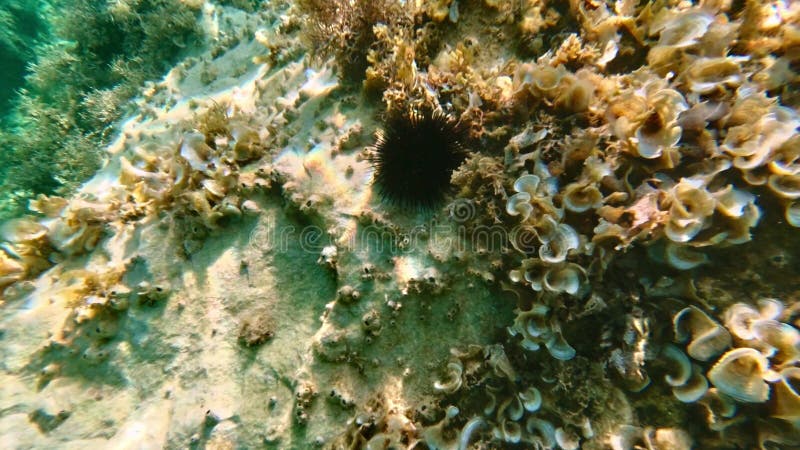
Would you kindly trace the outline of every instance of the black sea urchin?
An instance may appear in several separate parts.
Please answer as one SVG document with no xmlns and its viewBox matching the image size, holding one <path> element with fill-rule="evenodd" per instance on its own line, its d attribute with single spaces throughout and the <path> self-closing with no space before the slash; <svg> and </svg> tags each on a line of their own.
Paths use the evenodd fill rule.
<svg viewBox="0 0 800 450">
<path fill-rule="evenodd" d="M 377 141 L 372 148 L 370 159 L 375 170 L 374 183 L 382 199 L 391 204 L 410 209 L 424 209 L 429 208 L 440 202 L 449 188 L 452 173 L 466 157 L 466 151 L 463 145 L 466 135 L 465 130 L 461 123 L 440 111 L 424 110 L 420 111 L 412 110 L 407 112 L 390 115 L 384 125 L 383 131 L 379 132 Z"/>
</svg>

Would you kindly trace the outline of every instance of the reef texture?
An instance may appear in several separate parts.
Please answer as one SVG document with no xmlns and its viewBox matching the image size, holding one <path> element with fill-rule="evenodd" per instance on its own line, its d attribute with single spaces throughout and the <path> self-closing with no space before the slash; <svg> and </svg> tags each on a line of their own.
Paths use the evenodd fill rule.
<svg viewBox="0 0 800 450">
<path fill-rule="evenodd" d="M 29 213 L 2 224 L 0 255 L 0 433 L 7 448 L 234 448 L 427 449 L 510 448 L 594 449 L 785 448 L 800 445 L 800 157 L 798 77 L 800 54 L 800 3 L 775 1 L 642 2 L 447 0 L 419 1 L 307 1 L 219 4 L 190 2 L 209 37 L 160 81 L 146 84 L 133 101 L 137 111 L 119 122 L 103 168 L 71 197 L 40 196 L 28 204 Z M 419 210 L 382 201 L 374 166 L 376 150 L 396 117 L 427 110 L 459 123 L 459 136 L 436 137 L 468 152 L 444 191 L 437 180 L 414 180 L 432 162 L 417 150 L 399 166 L 408 173 L 382 173 L 430 208 Z M 429 198 L 416 187 L 436 185 Z"/>
</svg>

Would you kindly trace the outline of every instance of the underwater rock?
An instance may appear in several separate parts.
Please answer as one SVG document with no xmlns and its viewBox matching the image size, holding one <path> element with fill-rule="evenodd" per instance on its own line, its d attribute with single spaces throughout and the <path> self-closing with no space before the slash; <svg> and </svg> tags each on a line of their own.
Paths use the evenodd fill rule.
<svg viewBox="0 0 800 450">
<path fill-rule="evenodd" d="M 800 360 L 792 228 L 800 225 L 800 146 L 796 66 L 800 9 L 791 2 L 638 2 L 366 1 L 167 1 L 152 12 L 126 1 L 98 9 L 78 7 L 53 23 L 54 37 L 76 46 L 43 41 L 12 122 L 37 131 L 36 140 L 0 129 L 5 155 L 0 193 L 0 214 L 24 210 L 0 225 L 0 338 L 5 369 L 0 370 L 0 429 L 13 447 L 98 446 L 326 448 L 708 448 L 797 446 L 798 368 Z M 122 47 L 138 47 L 129 27 L 147 34 L 142 55 L 159 55 L 152 42 L 178 44 L 187 54 L 179 63 L 132 59 L 110 47 L 111 61 L 94 61 L 86 38 L 118 31 Z M 96 85 L 86 68 L 110 74 L 127 82 Z M 171 35 L 169 24 L 204 32 L 200 40 Z M 105 160 L 95 175 L 82 172 L 95 149 Z M 41 407 L 44 398 L 68 399 L 68 407 Z M 163 64 L 166 72 L 140 73 L 139 65 Z M 45 195 L 27 189 L 38 179 Z M 704 417 L 709 427 L 685 422 Z"/>
</svg>

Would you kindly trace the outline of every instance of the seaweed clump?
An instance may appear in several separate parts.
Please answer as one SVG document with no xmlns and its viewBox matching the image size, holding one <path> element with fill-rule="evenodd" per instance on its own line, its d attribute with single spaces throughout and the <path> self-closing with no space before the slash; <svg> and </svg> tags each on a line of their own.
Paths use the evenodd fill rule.
<svg viewBox="0 0 800 450">
<path fill-rule="evenodd" d="M 367 57 L 370 46 L 378 40 L 374 31 L 375 24 L 391 24 L 406 19 L 407 15 L 403 13 L 403 6 L 398 0 L 299 0 L 297 4 L 301 12 L 306 18 L 308 31 L 307 38 L 314 53 L 318 56 L 334 58 L 339 71 L 339 77 L 344 81 L 354 83 L 362 81 L 365 77 L 365 71 L 370 65 Z"/>
</svg>

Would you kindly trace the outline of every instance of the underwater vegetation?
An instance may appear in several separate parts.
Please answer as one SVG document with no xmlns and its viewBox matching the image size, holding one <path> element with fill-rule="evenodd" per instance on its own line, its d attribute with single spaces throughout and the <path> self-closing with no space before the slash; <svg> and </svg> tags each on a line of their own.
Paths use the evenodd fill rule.
<svg viewBox="0 0 800 450">
<path fill-rule="evenodd" d="M 350 83 L 360 83 L 364 78 L 366 69 L 369 67 L 368 50 L 376 42 L 375 26 L 389 24 L 402 20 L 407 20 L 402 3 L 392 0 L 298 0 L 296 5 L 306 19 L 304 25 L 307 31 L 305 35 L 312 51 L 323 58 L 333 57 L 337 65 L 340 78 Z"/>
<path fill-rule="evenodd" d="M 0 215 L 7 217 L 19 214 L 37 194 L 68 194 L 97 170 L 103 158 L 102 148 L 113 133 L 113 123 L 131 108 L 125 104 L 141 87 L 145 81 L 159 76 L 175 62 L 176 58 L 203 35 L 197 24 L 199 9 L 179 0 L 123 0 L 114 2 L 70 1 L 34 4 L 33 14 L 42 21 L 40 32 L 51 37 L 38 43 L 31 37 L 26 43 L 28 50 L 25 59 L 17 58 L 21 65 L 29 64 L 19 95 L 8 100 L 15 105 L 5 114 L 0 132 L 0 179 Z"/>
<path fill-rule="evenodd" d="M 669 449 L 792 448 L 800 445 L 800 122 L 797 69 L 800 63 L 800 4 L 778 1 L 618 2 L 523 0 L 192 2 L 84 2 L 56 23 L 86 22 L 31 69 L 29 91 L 20 96 L 20 137 L 43 135 L 31 148 L 11 145 L 9 175 L 28 170 L 47 190 L 17 189 L 19 215 L 0 226 L 2 377 L 0 427 L 34 448 L 80 438 L 110 446 L 374 449 Z M 70 173 L 91 173 L 90 156 L 65 153 L 64 142 L 82 150 L 108 137 L 107 163 L 73 194 L 66 186 L 74 177 L 42 170 L 53 161 Z M 96 95 L 111 95 L 109 114 L 97 115 Z M 59 69 L 74 88 L 54 89 Z M 132 49 L 142 47 L 153 61 L 138 61 Z M 127 63 L 139 76 L 123 83 Z M 120 29 L 126 40 L 103 40 Z"/>
<path fill-rule="evenodd" d="M 5 1 L 0 7 L 0 61 L 3 61 L 4 69 L 0 75 L 0 107 L 4 111 L 8 109 L 10 102 L 18 89 L 23 85 L 28 63 L 34 58 L 34 48 L 42 33 L 46 32 L 45 22 L 42 12 L 45 1 Z"/>
</svg>

